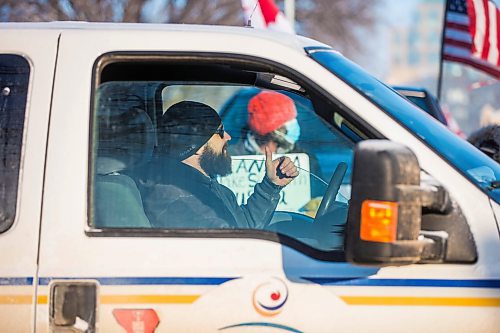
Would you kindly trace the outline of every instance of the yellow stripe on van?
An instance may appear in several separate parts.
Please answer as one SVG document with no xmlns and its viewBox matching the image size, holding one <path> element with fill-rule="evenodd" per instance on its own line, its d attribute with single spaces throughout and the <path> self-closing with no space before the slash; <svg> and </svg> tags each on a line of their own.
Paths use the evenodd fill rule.
<svg viewBox="0 0 500 333">
<path fill-rule="evenodd" d="M 33 300 L 33 296 L 29 295 L 0 295 L 0 305 L 9 304 L 32 304 Z"/>
<path fill-rule="evenodd" d="M 449 297 L 389 297 L 367 296 L 342 296 L 340 297 L 347 305 L 388 306 L 460 306 L 483 307 L 500 307 L 500 298 L 471 298 Z M 100 304 L 190 304 L 196 301 L 202 295 L 100 295 Z M 32 304 L 32 295 L 0 295 L 0 305 Z M 37 304 L 48 304 L 48 295 L 39 295 L 37 298 Z"/>
<path fill-rule="evenodd" d="M 500 307 L 500 298 L 470 298 L 448 297 L 387 297 L 365 296 L 341 296 L 340 298 L 346 303 L 350 305 L 373 305 L 396 306 L 461 306 L 484 307 Z"/>
<path fill-rule="evenodd" d="M 190 304 L 197 300 L 201 295 L 101 295 L 99 300 L 101 304 L 168 304 Z M 40 304 L 48 304 L 48 296 L 38 296 L 37 303 Z M 31 297 L 27 296 L 26 297 L 30 301 L 23 304 L 31 303 Z"/>
<path fill-rule="evenodd" d="M 0 295 L 0 305 L 15 304 L 32 304 L 34 298 L 30 295 Z M 37 304 L 47 304 L 48 302 L 48 296 L 44 295 L 37 297 Z"/>
<path fill-rule="evenodd" d="M 39 295 L 37 298 L 37 304 L 47 304 L 48 302 L 48 296 L 46 295 Z"/>
</svg>

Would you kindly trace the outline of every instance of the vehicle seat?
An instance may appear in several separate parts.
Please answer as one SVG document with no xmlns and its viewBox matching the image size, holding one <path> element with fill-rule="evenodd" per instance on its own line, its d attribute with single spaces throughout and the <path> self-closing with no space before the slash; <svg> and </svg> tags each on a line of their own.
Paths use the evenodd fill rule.
<svg viewBox="0 0 500 333">
<path fill-rule="evenodd" d="M 151 225 L 144 211 L 141 195 L 136 183 L 132 177 L 134 169 L 144 165 L 150 161 L 154 146 L 154 134 L 152 121 L 144 110 L 134 107 L 124 111 L 105 108 L 98 115 L 98 133 L 99 137 L 95 169 L 94 202 L 94 226 L 98 228 L 150 228 Z"/>
</svg>

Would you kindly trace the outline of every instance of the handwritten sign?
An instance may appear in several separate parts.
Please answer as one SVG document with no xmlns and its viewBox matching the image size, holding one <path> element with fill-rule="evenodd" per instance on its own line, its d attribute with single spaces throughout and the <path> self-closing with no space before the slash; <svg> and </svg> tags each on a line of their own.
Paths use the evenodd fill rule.
<svg viewBox="0 0 500 333">
<path fill-rule="evenodd" d="M 219 178 L 219 182 L 232 190 L 235 194 L 239 204 L 243 204 L 247 202 L 249 196 L 254 192 L 254 188 L 256 184 L 261 182 L 265 174 L 265 155 L 242 155 L 240 156 L 232 156 L 232 174 Z M 310 178 L 308 173 L 310 169 L 309 160 L 309 156 L 304 153 L 298 153 L 296 154 L 277 154 L 273 155 L 273 159 L 283 156 L 289 157 L 299 169 L 299 176 L 297 177 L 281 191 L 281 197 L 277 210 L 292 211 L 298 212 L 311 198 Z"/>
</svg>

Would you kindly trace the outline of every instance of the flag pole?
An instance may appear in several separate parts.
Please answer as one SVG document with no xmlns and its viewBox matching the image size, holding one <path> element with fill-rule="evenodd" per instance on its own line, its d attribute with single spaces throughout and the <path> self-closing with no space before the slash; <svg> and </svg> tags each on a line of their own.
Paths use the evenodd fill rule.
<svg viewBox="0 0 500 333">
<path fill-rule="evenodd" d="M 440 58 L 439 67 L 438 79 L 437 92 L 437 97 L 438 101 L 441 101 L 443 74 L 443 64 L 444 60 L 443 58 L 444 50 L 444 46 L 446 26 L 447 11 L 449 3 L 450 0 L 446 0 L 445 3 L 443 18 L 443 24 L 441 40 Z"/>
<path fill-rule="evenodd" d="M 295 0 L 285 0 L 285 5 L 284 12 L 285 16 L 288 20 L 293 28 L 295 27 Z"/>
</svg>

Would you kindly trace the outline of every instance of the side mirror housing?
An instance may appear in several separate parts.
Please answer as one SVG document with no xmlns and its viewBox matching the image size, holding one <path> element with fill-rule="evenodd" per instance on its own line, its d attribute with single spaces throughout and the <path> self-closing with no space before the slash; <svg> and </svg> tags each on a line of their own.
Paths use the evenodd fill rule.
<svg viewBox="0 0 500 333">
<path fill-rule="evenodd" d="M 362 264 L 389 265 L 402 265 L 414 263 L 419 261 L 426 241 L 423 237 L 419 238 L 422 216 L 422 208 L 420 184 L 420 169 L 418 161 L 414 153 L 408 147 L 386 140 L 367 140 L 359 143 L 355 148 L 351 198 L 346 228 L 345 247 L 347 261 Z"/>
</svg>

